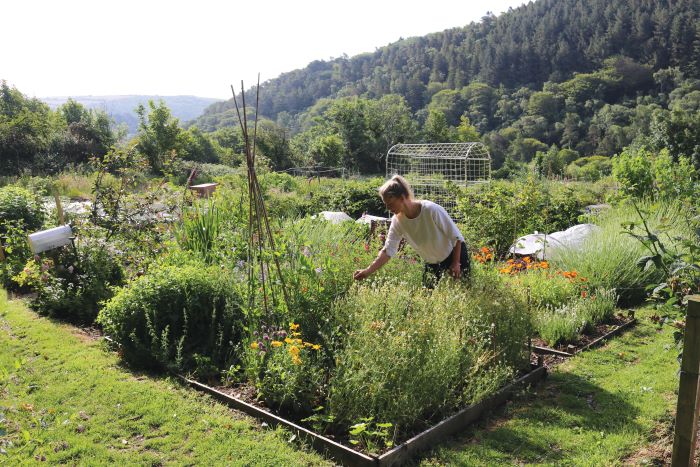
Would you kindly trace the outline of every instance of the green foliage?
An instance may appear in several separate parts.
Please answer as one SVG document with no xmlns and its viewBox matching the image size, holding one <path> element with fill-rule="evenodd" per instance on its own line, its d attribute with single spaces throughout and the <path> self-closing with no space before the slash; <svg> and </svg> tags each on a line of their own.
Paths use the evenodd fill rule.
<svg viewBox="0 0 700 467">
<path fill-rule="evenodd" d="M 124 359 L 136 367 L 159 368 L 181 371 L 194 370 L 197 362 L 195 355 L 208 358 L 212 365 L 220 369 L 229 366 L 241 357 L 240 346 L 243 327 L 240 295 L 236 284 L 240 279 L 235 272 L 222 271 L 220 267 L 208 267 L 198 261 L 178 266 L 165 265 L 149 269 L 148 273 L 130 283 L 128 287 L 120 289 L 100 312 L 97 321 L 109 336 L 119 344 Z"/>
<path fill-rule="evenodd" d="M 566 278 L 562 274 L 557 274 L 547 269 L 538 269 L 512 275 L 507 277 L 508 282 L 510 282 L 523 302 L 528 303 L 532 309 L 556 308 L 564 304 L 572 298 L 579 295 L 579 285 L 576 281 Z"/>
<path fill-rule="evenodd" d="M 44 222 L 46 214 L 38 198 L 27 190 L 16 186 L 7 186 L 0 188 L 0 235 L 7 234 L 3 226 L 5 223 L 20 223 L 25 230 L 30 233 L 40 229 Z"/>
<path fill-rule="evenodd" d="M 624 224 L 625 233 L 639 242 L 644 249 L 646 254 L 638 259 L 637 265 L 642 271 L 655 270 L 662 281 L 654 284 L 651 298 L 659 304 L 663 314 L 661 318 L 662 324 L 679 314 L 682 318 L 686 315 L 687 297 L 700 292 L 700 231 L 696 206 L 684 206 L 684 210 L 672 220 L 664 214 L 660 220 L 657 212 L 632 204 L 639 218 Z M 677 330 L 673 333 L 677 343 L 681 341 L 682 331 Z M 681 230 L 676 224 L 681 222 Z"/>
<path fill-rule="evenodd" d="M 652 154 L 644 149 L 637 151 L 629 148 L 612 159 L 612 173 L 615 179 L 620 185 L 622 191 L 627 194 L 640 198 L 651 195 L 653 189 Z"/>
<path fill-rule="evenodd" d="M 153 101 L 149 101 L 147 110 L 143 105 L 139 105 L 136 110 L 139 118 L 138 149 L 147 159 L 152 170 L 156 173 L 161 173 L 171 159 L 183 158 L 186 153 L 184 148 L 188 142 L 188 135 L 179 126 L 179 121 L 173 117 L 170 111 L 162 100 L 157 106 Z"/>
<path fill-rule="evenodd" d="M 267 405 L 283 412 L 298 415 L 309 415 L 322 399 L 326 373 L 320 365 L 319 346 L 302 340 L 297 326 L 293 322 L 288 332 L 284 330 L 276 331 L 265 328 L 254 336 L 251 346 L 247 346 L 246 369 L 251 381 L 258 388 L 258 396 L 264 400 Z"/>
</svg>

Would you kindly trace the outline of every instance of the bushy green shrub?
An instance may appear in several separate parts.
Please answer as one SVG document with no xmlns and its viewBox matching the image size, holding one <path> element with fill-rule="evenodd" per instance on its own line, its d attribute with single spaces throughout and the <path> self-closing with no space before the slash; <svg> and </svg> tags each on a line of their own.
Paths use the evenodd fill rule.
<svg viewBox="0 0 700 467">
<path fill-rule="evenodd" d="M 0 188 L 0 235 L 4 235 L 6 232 L 5 224 L 9 222 L 22 222 L 21 226 L 28 232 L 32 232 L 40 229 L 44 223 L 45 213 L 43 207 L 37 199 L 26 189 L 14 186 L 7 186 Z"/>
<path fill-rule="evenodd" d="M 29 261 L 23 270 L 13 278 L 14 282 L 32 287 L 38 295 L 31 302 L 32 308 L 42 314 L 57 318 L 80 323 L 93 323 L 98 314 L 100 303 L 112 297 L 114 287 L 122 285 L 125 277 L 122 267 L 109 251 L 97 245 L 88 244 L 80 247 L 77 257 L 71 249 L 67 248 L 52 252 L 50 257 L 44 255 L 43 259 L 38 257 Z"/>
<path fill-rule="evenodd" d="M 525 363 L 523 350 L 531 325 L 523 304 L 502 286 L 499 279 L 481 269 L 473 276 L 471 288 L 464 288 L 445 279 L 434 291 L 411 288 L 397 281 L 357 287 L 335 307 L 336 320 L 345 324 L 345 335 L 342 348 L 337 354 L 337 368 L 330 382 L 329 412 L 339 424 L 350 424 L 360 419 L 372 417 L 374 421 L 393 423 L 397 436 L 420 427 L 460 406 L 474 402 L 484 394 L 484 388 L 497 388 L 518 368 Z"/>
<path fill-rule="evenodd" d="M 207 357 L 208 364 L 220 369 L 226 368 L 240 356 L 238 352 L 244 325 L 242 320 L 241 301 L 237 285 L 241 279 L 237 274 L 217 267 L 208 267 L 198 261 L 177 267 L 153 265 L 146 274 L 119 290 L 100 312 L 97 321 L 119 345 L 125 360 L 137 367 L 162 368 L 180 371 L 197 369 L 195 356 Z"/>
</svg>

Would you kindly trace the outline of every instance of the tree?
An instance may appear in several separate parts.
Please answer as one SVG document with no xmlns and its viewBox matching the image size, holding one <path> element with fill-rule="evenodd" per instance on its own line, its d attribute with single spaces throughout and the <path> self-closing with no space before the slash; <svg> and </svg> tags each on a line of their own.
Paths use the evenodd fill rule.
<svg viewBox="0 0 700 467">
<path fill-rule="evenodd" d="M 454 129 L 449 126 L 444 113 L 437 110 L 430 110 L 423 129 L 423 137 L 425 142 L 432 143 L 436 143 L 453 142 L 456 138 L 454 133 Z"/>
<path fill-rule="evenodd" d="M 186 138 L 184 131 L 180 128 L 178 119 L 174 118 L 165 103 L 161 100 L 157 106 L 152 100 L 148 102 L 149 109 L 148 113 L 143 105 L 139 105 L 136 110 L 139 120 L 139 129 L 137 137 L 138 142 L 137 147 L 139 152 L 145 155 L 153 171 L 160 174 L 170 157 L 181 157 L 185 154 Z"/>
<path fill-rule="evenodd" d="M 457 140 L 461 142 L 476 142 L 480 141 L 480 136 L 475 126 L 471 125 L 468 117 L 463 115 L 460 119 L 460 122 L 458 126 L 456 131 L 457 135 Z"/>
</svg>

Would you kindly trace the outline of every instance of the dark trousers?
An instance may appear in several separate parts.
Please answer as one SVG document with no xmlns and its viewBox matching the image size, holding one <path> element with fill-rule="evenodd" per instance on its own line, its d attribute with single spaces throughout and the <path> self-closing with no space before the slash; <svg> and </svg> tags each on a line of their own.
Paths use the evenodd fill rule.
<svg viewBox="0 0 700 467">
<path fill-rule="evenodd" d="M 452 253 L 450 253 L 446 259 L 439 263 L 434 264 L 426 263 L 423 278 L 423 282 L 426 287 L 433 288 L 437 282 L 441 279 L 444 273 L 450 269 L 452 262 Z M 471 267 L 470 258 L 466 244 L 462 241 L 460 255 L 460 266 L 462 279 L 467 279 L 469 276 Z"/>
</svg>

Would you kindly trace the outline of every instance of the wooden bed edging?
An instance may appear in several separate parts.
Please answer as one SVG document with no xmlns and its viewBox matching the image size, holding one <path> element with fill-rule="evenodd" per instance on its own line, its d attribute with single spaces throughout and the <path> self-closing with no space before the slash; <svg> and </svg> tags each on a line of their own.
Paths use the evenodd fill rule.
<svg viewBox="0 0 700 467">
<path fill-rule="evenodd" d="M 558 350 L 547 347 L 537 346 L 532 346 L 532 351 L 536 354 L 548 354 L 565 357 L 572 357 L 579 353 L 592 348 L 602 343 L 606 340 L 614 336 L 623 332 L 637 323 L 637 319 L 634 314 L 634 310 L 630 310 L 628 315 L 632 318 L 627 322 L 613 329 L 607 333 L 578 349 L 577 349 L 572 353 Z"/>
<path fill-rule="evenodd" d="M 463 429 L 476 420 L 486 411 L 503 404 L 512 393 L 517 389 L 537 382 L 546 376 L 546 367 L 538 366 L 527 374 L 506 386 L 485 400 L 466 408 L 433 426 L 380 456 L 368 455 L 350 448 L 249 403 L 181 375 L 177 376 L 184 382 L 194 388 L 209 394 L 232 407 L 275 426 L 280 425 L 289 429 L 302 439 L 310 443 L 315 450 L 349 466 L 392 466 L 402 464 L 412 458 L 420 451 L 430 448 L 437 442 Z"/>
</svg>

